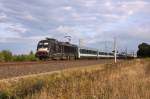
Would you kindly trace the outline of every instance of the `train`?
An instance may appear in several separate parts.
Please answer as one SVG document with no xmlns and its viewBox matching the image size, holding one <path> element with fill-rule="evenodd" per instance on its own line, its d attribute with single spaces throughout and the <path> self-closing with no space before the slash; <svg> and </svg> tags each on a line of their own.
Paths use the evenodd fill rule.
<svg viewBox="0 0 150 99">
<path fill-rule="evenodd" d="M 46 39 L 39 41 L 37 46 L 36 57 L 40 59 L 41 60 L 45 60 L 49 59 L 54 60 L 67 60 L 76 59 L 74 60 L 79 59 L 96 59 L 107 58 L 111 59 L 109 58 L 114 58 L 114 54 L 113 52 L 111 53 L 104 52 L 100 51 L 97 49 L 89 48 L 85 47 L 81 47 L 77 45 L 69 43 L 70 42 L 62 42 L 57 40 L 53 38 L 46 38 Z M 125 55 L 117 54 L 117 58 L 123 58 L 127 57 Z"/>
</svg>

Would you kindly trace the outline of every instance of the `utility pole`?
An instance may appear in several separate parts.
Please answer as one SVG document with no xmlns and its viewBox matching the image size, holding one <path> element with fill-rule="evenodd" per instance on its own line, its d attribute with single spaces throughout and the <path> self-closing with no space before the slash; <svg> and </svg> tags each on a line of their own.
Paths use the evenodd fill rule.
<svg viewBox="0 0 150 99">
<path fill-rule="evenodd" d="M 135 54 L 133 50 L 133 57 L 135 57 Z"/>
<path fill-rule="evenodd" d="M 105 40 L 105 51 L 103 52 L 108 52 L 107 49 L 107 42 Z"/>
<path fill-rule="evenodd" d="M 79 45 L 78 52 L 79 56 L 78 54 L 79 57 L 77 58 L 80 58 L 80 50 L 82 46 L 83 48 L 83 40 L 81 39 L 79 39 Z"/>
<path fill-rule="evenodd" d="M 114 58 L 116 64 L 117 62 L 117 49 L 116 38 L 114 38 Z"/>
<path fill-rule="evenodd" d="M 79 46 L 82 47 L 84 46 L 83 41 L 83 39 L 79 39 Z"/>
<path fill-rule="evenodd" d="M 128 55 L 128 50 L 126 46 L 125 54 L 126 52 L 126 60 Z"/>
</svg>

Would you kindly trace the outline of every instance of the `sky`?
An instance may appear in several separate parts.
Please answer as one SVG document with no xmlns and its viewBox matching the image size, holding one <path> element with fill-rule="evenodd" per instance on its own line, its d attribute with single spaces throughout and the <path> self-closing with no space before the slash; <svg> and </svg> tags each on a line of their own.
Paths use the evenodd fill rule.
<svg viewBox="0 0 150 99">
<path fill-rule="evenodd" d="M 126 49 L 130 51 L 136 51 L 139 44 L 143 42 L 150 43 L 150 0 L 0 0 L 0 50 L 7 49 L 11 51 L 15 54 L 20 54 L 29 53 L 31 50 L 35 52 L 38 41 L 43 39 L 46 37 L 55 38 L 61 41 L 65 41 L 64 35 L 68 35 L 72 37 L 71 43 L 78 44 L 80 38 L 82 41 L 84 46 L 95 48 L 102 50 L 109 50 L 109 51 L 113 49 L 113 39 L 116 38 L 117 40 L 117 44 L 118 50 L 122 51 Z"/>
</svg>

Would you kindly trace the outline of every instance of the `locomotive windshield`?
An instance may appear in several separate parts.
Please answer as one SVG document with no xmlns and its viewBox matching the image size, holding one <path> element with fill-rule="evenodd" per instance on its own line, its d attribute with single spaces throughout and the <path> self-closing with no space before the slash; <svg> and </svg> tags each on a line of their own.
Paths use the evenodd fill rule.
<svg viewBox="0 0 150 99">
<path fill-rule="evenodd" d="M 38 47 L 39 48 L 48 48 L 49 43 L 47 42 L 39 42 Z"/>
</svg>

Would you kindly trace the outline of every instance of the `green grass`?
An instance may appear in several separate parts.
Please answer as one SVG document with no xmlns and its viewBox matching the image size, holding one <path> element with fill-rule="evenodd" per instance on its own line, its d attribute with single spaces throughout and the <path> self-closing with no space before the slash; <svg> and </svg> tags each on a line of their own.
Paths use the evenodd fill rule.
<svg viewBox="0 0 150 99">
<path fill-rule="evenodd" d="M 149 60 L 135 60 L 131 61 L 127 61 L 114 64 L 98 65 L 91 67 L 78 68 L 66 70 L 50 73 L 38 75 L 37 76 L 35 75 L 27 77 L 19 78 L 0 82 L 0 99 L 5 99 L 9 98 L 14 99 L 14 98 L 19 99 L 25 98 L 26 99 L 149 99 L 150 95 L 150 77 L 147 72 L 148 68 L 149 70 L 150 64 Z"/>
</svg>

